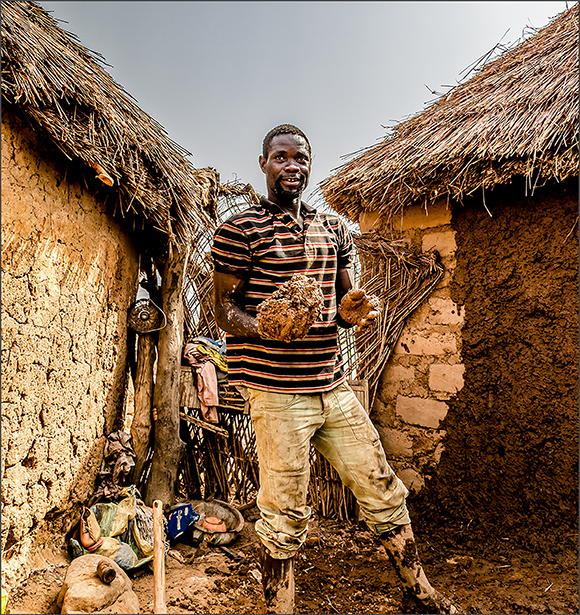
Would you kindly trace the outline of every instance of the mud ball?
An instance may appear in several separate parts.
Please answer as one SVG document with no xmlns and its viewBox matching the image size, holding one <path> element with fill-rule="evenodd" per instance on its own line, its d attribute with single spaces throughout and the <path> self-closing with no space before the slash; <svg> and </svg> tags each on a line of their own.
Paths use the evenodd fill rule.
<svg viewBox="0 0 580 615">
<path fill-rule="evenodd" d="M 319 285 L 315 279 L 302 274 L 295 274 L 290 280 L 286 282 L 267 299 L 257 306 L 257 316 L 260 335 L 263 337 L 288 342 L 305 337 L 309 329 L 321 313 L 324 303 L 324 297 Z"/>
</svg>

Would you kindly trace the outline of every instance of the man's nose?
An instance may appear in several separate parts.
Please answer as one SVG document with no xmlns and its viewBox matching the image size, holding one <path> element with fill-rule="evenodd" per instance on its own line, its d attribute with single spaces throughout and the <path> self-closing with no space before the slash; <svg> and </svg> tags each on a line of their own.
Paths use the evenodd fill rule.
<svg viewBox="0 0 580 615">
<path fill-rule="evenodd" d="M 285 168 L 286 171 L 299 171 L 300 167 L 298 163 L 295 159 L 289 158 L 286 163 Z"/>
</svg>

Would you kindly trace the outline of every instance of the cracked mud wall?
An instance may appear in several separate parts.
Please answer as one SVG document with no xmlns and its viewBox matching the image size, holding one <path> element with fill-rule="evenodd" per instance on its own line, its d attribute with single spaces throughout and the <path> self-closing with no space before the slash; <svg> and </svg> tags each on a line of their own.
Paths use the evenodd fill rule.
<svg viewBox="0 0 580 615">
<path fill-rule="evenodd" d="M 106 435 L 116 427 L 121 414 L 126 370 L 127 342 L 126 312 L 136 293 L 137 257 L 127 235 L 107 212 L 102 201 L 80 181 L 67 180 L 66 174 L 74 175 L 62 155 L 44 142 L 16 116 L 4 107 L 2 118 L 2 529 L 2 583 L 7 587 L 33 565 L 39 546 L 54 529 L 56 542 L 64 529 L 66 516 L 92 492 Z"/>
</svg>

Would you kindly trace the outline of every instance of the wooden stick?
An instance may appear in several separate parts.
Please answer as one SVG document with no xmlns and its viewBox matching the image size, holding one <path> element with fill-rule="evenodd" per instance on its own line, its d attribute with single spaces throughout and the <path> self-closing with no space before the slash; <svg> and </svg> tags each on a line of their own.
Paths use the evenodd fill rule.
<svg viewBox="0 0 580 615">
<path fill-rule="evenodd" d="M 131 429 L 132 443 L 135 454 L 134 482 L 139 485 L 150 443 L 152 422 L 151 414 L 154 385 L 154 365 L 156 352 L 155 343 L 155 333 L 144 333 L 139 336 L 136 376 L 135 381 L 135 409 Z"/>
<path fill-rule="evenodd" d="M 153 395 L 153 406 L 157 411 L 157 418 L 154 428 L 154 452 L 143 500 L 148 504 L 157 499 L 171 506 L 175 500 L 175 492 L 179 463 L 185 450 L 185 444 L 180 437 L 179 396 L 179 382 L 181 371 L 183 312 L 182 292 L 184 271 L 189 255 L 189 247 L 180 253 L 175 249 L 165 265 L 162 281 L 162 306 L 167 318 L 167 325 L 159 331 L 158 348 L 158 362 Z"/>
<path fill-rule="evenodd" d="M 153 528 L 154 550 L 154 614 L 167 614 L 165 598 L 165 546 L 162 513 L 163 515 L 163 506 L 160 500 L 153 501 Z"/>
<path fill-rule="evenodd" d="M 192 424 L 219 434 L 223 436 L 228 437 L 230 432 L 220 427 L 213 424 L 208 423 L 200 419 L 195 418 L 188 415 L 182 412 L 179 413 L 180 418 Z"/>
</svg>

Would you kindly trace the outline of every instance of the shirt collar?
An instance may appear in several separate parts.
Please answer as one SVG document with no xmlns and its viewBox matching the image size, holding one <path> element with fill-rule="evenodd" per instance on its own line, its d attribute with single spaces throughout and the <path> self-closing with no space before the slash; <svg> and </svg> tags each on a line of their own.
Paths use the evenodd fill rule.
<svg viewBox="0 0 580 615">
<path fill-rule="evenodd" d="M 261 196 L 260 201 L 260 205 L 269 210 L 273 213 L 280 214 L 286 213 L 275 203 L 263 196 Z M 303 201 L 301 201 L 301 212 L 304 218 L 306 216 L 311 216 L 316 214 L 316 209 Z"/>
</svg>

